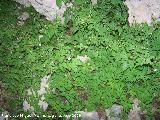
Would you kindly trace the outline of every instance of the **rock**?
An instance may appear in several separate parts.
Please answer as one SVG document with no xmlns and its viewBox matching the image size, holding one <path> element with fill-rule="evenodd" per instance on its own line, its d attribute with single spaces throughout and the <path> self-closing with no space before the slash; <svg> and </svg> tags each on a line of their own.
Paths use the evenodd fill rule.
<svg viewBox="0 0 160 120">
<path fill-rule="evenodd" d="M 80 61 L 85 63 L 86 62 L 90 59 L 87 55 L 83 55 L 85 56 L 77 56 L 77 59 L 80 60 Z"/>
<path fill-rule="evenodd" d="M 122 107 L 118 105 L 113 105 L 110 112 L 113 113 L 115 114 L 113 115 L 117 115 L 116 116 L 121 114 L 121 109 Z"/>
<path fill-rule="evenodd" d="M 23 26 L 24 25 L 24 21 L 18 21 L 17 24 L 19 26 Z"/>
<path fill-rule="evenodd" d="M 29 7 L 31 5 L 29 0 L 14 0 L 17 2 L 27 7 Z"/>
<path fill-rule="evenodd" d="M 133 102 L 133 107 L 130 111 L 128 118 L 130 120 L 141 120 L 141 116 L 140 115 L 141 113 L 139 105 L 140 101 L 137 99 L 136 98 Z"/>
<path fill-rule="evenodd" d="M 29 18 L 29 14 L 27 12 L 23 12 L 23 14 L 17 18 L 21 21 L 25 21 Z"/>
<path fill-rule="evenodd" d="M 160 1 L 158 0 L 127 0 L 123 3 L 125 3 L 129 9 L 128 11 L 129 15 L 128 20 L 130 24 L 130 25 L 134 23 L 148 23 L 150 25 L 153 19 L 154 17 L 154 19 L 158 19 L 160 16 Z"/>
<path fill-rule="evenodd" d="M 97 4 L 97 0 L 91 0 L 92 4 L 92 5 L 96 5 Z"/>
<path fill-rule="evenodd" d="M 5 111 L 1 113 L 3 114 L 0 115 L 0 120 L 8 120 L 8 116 L 7 118 L 8 114 L 8 113 L 9 112 Z"/>
<path fill-rule="evenodd" d="M 72 3 L 69 3 L 65 4 L 62 0 L 62 4 L 61 7 L 58 7 L 56 3 L 56 0 L 14 0 L 26 6 L 32 5 L 35 9 L 36 11 L 45 16 L 46 16 L 46 19 L 52 21 L 57 17 L 60 17 L 63 25 L 64 21 L 63 15 L 67 8 L 72 6 Z"/>
<path fill-rule="evenodd" d="M 18 20 L 17 25 L 19 26 L 23 26 L 24 25 L 26 20 L 29 18 L 29 14 L 27 12 L 23 12 L 21 16 L 18 17 Z"/>
<path fill-rule="evenodd" d="M 81 116 L 81 120 L 99 120 L 99 118 L 98 113 L 94 111 L 92 112 L 86 112 L 82 111 L 80 112 Z"/>
<path fill-rule="evenodd" d="M 111 108 L 112 109 L 106 109 L 106 115 L 107 113 L 108 120 L 120 120 L 121 118 L 122 106 L 114 104 Z"/>
</svg>

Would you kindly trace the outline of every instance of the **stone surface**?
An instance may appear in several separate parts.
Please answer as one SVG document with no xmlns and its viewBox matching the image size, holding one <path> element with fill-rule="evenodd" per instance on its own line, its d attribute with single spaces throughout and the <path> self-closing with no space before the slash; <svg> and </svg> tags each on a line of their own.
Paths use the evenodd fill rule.
<svg viewBox="0 0 160 120">
<path fill-rule="evenodd" d="M 106 109 L 106 113 L 108 118 L 108 120 L 121 120 L 121 118 L 122 106 L 114 104 L 111 108 L 112 109 Z"/>
<path fill-rule="evenodd" d="M 75 112 L 78 113 L 79 113 L 81 117 L 81 120 L 99 120 L 99 118 L 98 113 L 94 111 L 92 112 L 78 111 L 80 112 Z M 78 118 L 74 118 L 74 120 L 78 120 Z"/>
<path fill-rule="evenodd" d="M 19 26 L 23 26 L 24 25 L 26 20 L 29 19 L 29 13 L 25 12 L 23 12 L 22 15 L 19 16 L 18 19 L 17 25 Z"/>
<path fill-rule="evenodd" d="M 29 7 L 31 5 L 29 0 L 14 0 L 17 2 L 27 7 Z"/>
<path fill-rule="evenodd" d="M 160 0 L 127 0 L 123 3 L 125 3 L 129 9 L 128 11 L 129 15 L 128 20 L 130 24 L 130 25 L 136 23 L 145 23 L 152 24 L 150 23 L 154 20 L 152 19 L 160 19 Z M 23 5 L 28 6 L 32 5 L 36 10 L 36 11 L 45 16 L 46 16 L 46 19 L 52 21 L 58 16 L 61 20 L 63 24 L 64 23 L 64 19 L 63 15 L 67 8 L 72 6 L 72 3 L 64 4 L 64 2 L 62 2 L 62 6 L 60 7 L 59 8 L 56 4 L 56 0 L 14 0 L 16 1 Z M 91 0 L 93 6 L 97 4 L 97 0 Z"/>
<path fill-rule="evenodd" d="M 60 18 L 62 22 L 63 24 L 64 22 L 64 20 L 63 15 L 67 8 L 72 6 L 72 3 L 63 4 L 65 3 L 63 1 L 61 7 L 58 7 L 56 3 L 56 0 L 14 0 L 17 2 L 26 6 L 28 6 L 32 5 L 35 9 L 36 11 L 45 16 L 46 16 L 46 19 L 52 21 L 57 17 L 61 17 Z"/>
<path fill-rule="evenodd" d="M 128 118 L 130 120 L 141 120 L 140 113 L 141 115 L 141 111 L 139 105 L 140 101 L 137 99 L 136 98 L 133 102 L 133 107 L 130 111 Z"/>
<path fill-rule="evenodd" d="M 23 12 L 21 16 L 20 16 L 17 18 L 21 21 L 26 21 L 29 17 L 29 13 L 25 12 Z"/>
<path fill-rule="evenodd" d="M 8 113 L 9 112 L 5 111 L 1 113 L 0 116 L 0 120 L 8 120 L 8 116 L 7 118 L 8 114 Z"/>
<path fill-rule="evenodd" d="M 150 23 L 154 20 L 152 19 L 158 19 L 160 16 L 160 0 L 127 0 L 123 3 L 125 3 L 129 9 L 128 11 L 129 15 L 128 20 L 130 24 L 137 23 L 145 23 L 152 24 Z"/>
<path fill-rule="evenodd" d="M 80 60 L 80 61 L 85 63 L 86 62 L 90 59 L 87 55 L 83 55 L 85 56 L 77 56 L 77 59 Z"/>
<path fill-rule="evenodd" d="M 92 5 L 96 5 L 97 4 L 97 0 L 91 0 L 92 4 Z"/>
</svg>

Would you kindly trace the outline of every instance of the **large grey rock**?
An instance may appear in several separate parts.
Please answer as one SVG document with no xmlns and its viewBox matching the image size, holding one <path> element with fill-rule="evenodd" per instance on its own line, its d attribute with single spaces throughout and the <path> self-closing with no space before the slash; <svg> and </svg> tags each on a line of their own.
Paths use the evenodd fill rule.
<svg viewBox="0 0 160 120">
<path fill-rule="evenodd" d="M 151 24 L 152 20 L 153 22 L 153 17 L 154 19 L 158 19 L 160 16 L 160 0 L 126 0 L 125 3 L 129 9 L 128 11 L 129 15 L 128 20 L 130 24 L 137 23 L 146 23 Z"/>
<path fill-rule="evenodd" d="M 153 21 L 153 17 L 155 19 L 159 19 L 160 17 L 160 0 L 127 0 L 123 3 L 125 3 L 129 9 L 128 11 L 129 15 L 128 20 L 130 24 L 137 23 L 145 23 L 145 22 L 149 24 Z M 47 20 L 54 20 L 57 16 L 61 18 L 63 24 L 64 20 L 63 15 L 67 8 L 73 5 L 70 3 L 66 4 L 65 5 L 63 1 L 61 7 L 58 7 L 56 4 L 56 0 L 14 0 L 16 1 L 23 5 L 28 6 L 32 5 L 36 10 L 36 11 L 45 16 Z M 97 0 L 91 0 L 93 6 L 97 4 Z"/>
<path fill-rule="evenodd" d="M 67 8 L 72 6 L 72 3 L 67 3 L 66 5 L 63 1 L 61 7 L 58 7 L 56 3 L 56 0 L 14 0 L 26 6 L 32 5 L 35 9 L 36 11 L 45 16 L 46 16 L 46 19 L 52 21 L 57 17 L 60 17 L 63 23 L 64 20 L 63 15 Z"/>
</svg>

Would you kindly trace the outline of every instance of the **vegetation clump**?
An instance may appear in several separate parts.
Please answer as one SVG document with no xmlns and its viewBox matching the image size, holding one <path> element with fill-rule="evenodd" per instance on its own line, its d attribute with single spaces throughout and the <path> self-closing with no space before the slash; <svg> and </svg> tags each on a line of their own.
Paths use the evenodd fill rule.
<svg viewBox="0 0 160 120">
<path fill-rule="evenodd" d="M 46 21 L 44 17 L 40 15 L 32 8 L 24 8 L 15 2 L 2 0 L 0 6 L 1 16 L 0 23 L 0 79 L 2 82 L 7 95 L 2 96 L 0 112 L 6 110 L 12 114 L 18 114 L 23 112 L 23 101 L 27 101 L 33 109 L 29 109 L 28 114 L 33 112 L 39 115 L 44 114 L 48 115 L 53 114 L 61 115 L 74 113 L 76 111 L 81 111 L 87 109 L 87 111 L 91 111 L 101 107 L 110 109 L 113 104 L 118 104 L 122 106 L 124 114 L 128 114 L 128 111 L 132 108 L 133 100 L 136 98 L 141 101 L 140 104 L 142 111 L 146 111 L 146 117 L 152 117 L 152 101 L 154 97 L 160 98 L 160 53 L 160 37 L 159 39 L 160 32 L 159 23 L 153 23 L 153 26 L 149 26 L 145 24 L 129 26 L 127 8 L 121 0 L 104 0 L 98 1 L 98 5 L 92 6 L 89 0 L 83 2 L 79 2 L 75 4 L 65 12 L 65 20 L 63 26 L 59 17 L 53 22 Z M 18 16 L 25 11 L 29 13 L 30 17 L 23 26 L 17 26 Z M 46 75 L 50 76 L 45 85 L 45 93 L 42 98 L 38 93 L 41 86 L 41 80 Z M 48 105 L 45 111 L 38 104 L 40 100 Z M 29 89 L 31 90 L 29 96 L 27 90 Z M 159 112 L 159 107 L 155 109 Z"/>
</svg>

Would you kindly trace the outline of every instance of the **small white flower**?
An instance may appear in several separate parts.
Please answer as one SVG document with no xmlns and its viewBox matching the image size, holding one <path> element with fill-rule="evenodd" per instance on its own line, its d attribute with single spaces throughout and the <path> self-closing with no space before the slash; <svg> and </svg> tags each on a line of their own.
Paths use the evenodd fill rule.
<svg viewBox="0 0 160 120">
<path fill-rule="evenodd" d="M 68 57 L 69 62 L 71 59 L 71 57 Z"/>
<path fill-rule="evenodd" d="M 39 43 L 39 46 L 41 46 L 41 43 Z"/>
</svg>

